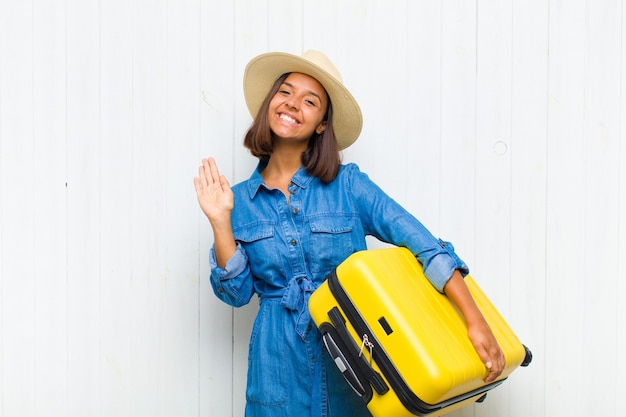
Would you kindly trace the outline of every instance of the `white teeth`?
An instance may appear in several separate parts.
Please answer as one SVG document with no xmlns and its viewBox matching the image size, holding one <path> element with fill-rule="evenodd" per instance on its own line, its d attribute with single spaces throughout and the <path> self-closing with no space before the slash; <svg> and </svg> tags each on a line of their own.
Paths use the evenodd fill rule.
<svg viewBox="0 0 626 417">
<path fill-rule="evenodd" d="M 293 125 L 296 125 L 297 123 L 297 121 L 296 120 L 292 118 L 287 115 L 283 114 L 281 114 L 280 117 L 280 119 L 285 121 Z"/>
</svg>

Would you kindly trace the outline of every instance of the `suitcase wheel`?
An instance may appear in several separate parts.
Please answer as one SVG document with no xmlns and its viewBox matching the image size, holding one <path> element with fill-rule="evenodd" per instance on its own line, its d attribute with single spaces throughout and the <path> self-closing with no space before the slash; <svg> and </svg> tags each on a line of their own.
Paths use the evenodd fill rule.
<svg viewBox="0 0 626 417">
<path fill-rule="evenodd" d="M 532 361 L 533 356 L 531 351 L 530 350 L 527 346 L 523 345 L 526 354 L 524 359 L 520 366 L 525 367 L 527 367 Z"/>
</svg>

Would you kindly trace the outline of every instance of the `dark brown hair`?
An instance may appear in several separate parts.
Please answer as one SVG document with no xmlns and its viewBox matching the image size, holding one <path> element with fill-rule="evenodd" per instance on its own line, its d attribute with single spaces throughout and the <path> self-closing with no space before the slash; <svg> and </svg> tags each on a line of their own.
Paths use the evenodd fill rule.
<svg viewBox="0 0 626 417">
<path fill-rule="evenodd" d="M 302 162 L 307 173 L 326 183 L 331 182 L 337 175 L 341 162 L 340 153 L 332 125 L 332 104 L 329 97 L 327 109 L 324 119 L 326 127 L 320 135 L 314 132 L 308 143 L 308 147 L 302 156 Z M 263 161 L 269 160 L 272 152 L 274 143 L 273 134 L 269 126 L 268 113 L 270 102 L 290 73 L 286 73 L 277 79 L 262 103 L 258 112 L 244 138 L 244 146 L 256 157 Z"/>
</svg>

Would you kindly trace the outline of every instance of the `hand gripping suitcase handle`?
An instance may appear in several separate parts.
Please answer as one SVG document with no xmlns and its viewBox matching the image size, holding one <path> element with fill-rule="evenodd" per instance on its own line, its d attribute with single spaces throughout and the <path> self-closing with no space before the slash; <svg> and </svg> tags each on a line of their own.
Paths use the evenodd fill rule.
<svg viewBox="0 0 626 417">
<path fill-rule="evenodd" d="M 363 350 L 363 345 L 360 349 L 356 345 L 346 326 L 346 321 L 337 307 L 333 307 L 328 314 L 340 338 L 344 341 L 346 346 L 354 345 L 354 349 L 347 352 L 343 352 L 346 357 L 348 354 L 359 367 L 354 371 L 364 376 L 369 383 L 379 395 L 383 395 L 389 391 L 389 387 L 380 374 L 371 367 L 371 359 L 374 353 L 370 350 L 370 364 L 362 354 Z"/>
</svg>

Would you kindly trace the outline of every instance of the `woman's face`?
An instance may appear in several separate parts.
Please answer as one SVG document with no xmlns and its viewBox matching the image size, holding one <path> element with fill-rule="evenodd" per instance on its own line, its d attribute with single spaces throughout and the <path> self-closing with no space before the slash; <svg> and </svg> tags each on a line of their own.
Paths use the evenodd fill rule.
<svg viewBox="0 0 626 417">
<path fill-rule="evenodd" d="M 328 98 L 325 90 L 317 80 L 307 75 L 299 73 L 291 73 L 286 78 L 270 102 L 268 112 L 269 125 L 277 140 L 283 140 L 306 144 L 314 133 L 321 134 L 327 126 L 324 118 L 328 104 Z"/>
</svg>

